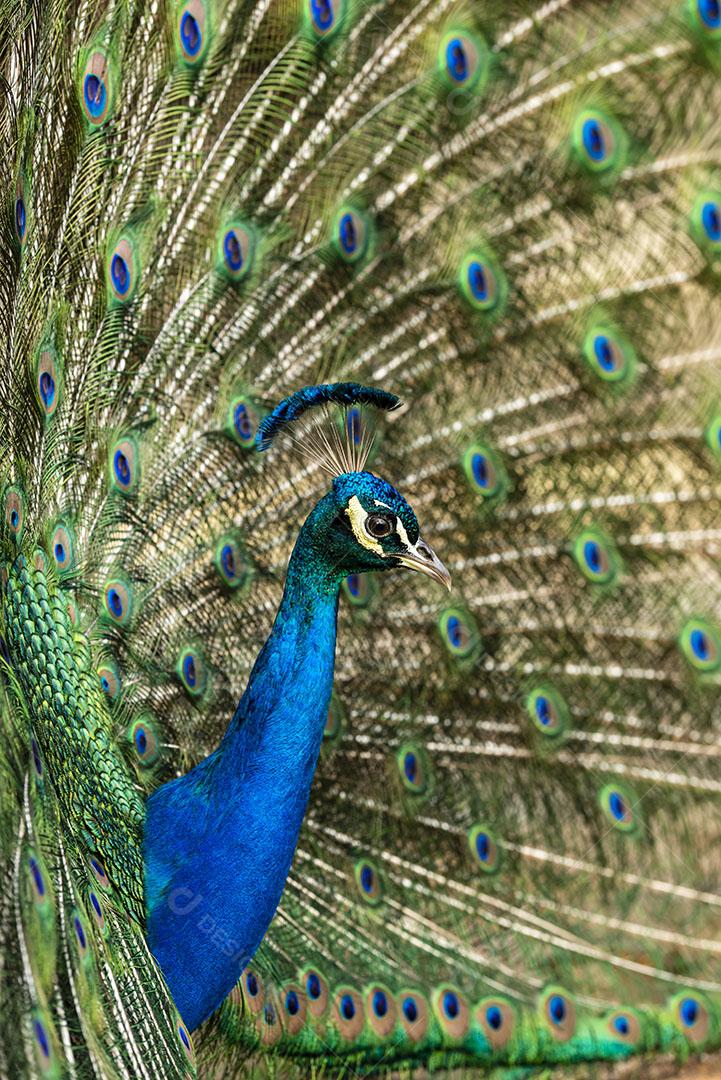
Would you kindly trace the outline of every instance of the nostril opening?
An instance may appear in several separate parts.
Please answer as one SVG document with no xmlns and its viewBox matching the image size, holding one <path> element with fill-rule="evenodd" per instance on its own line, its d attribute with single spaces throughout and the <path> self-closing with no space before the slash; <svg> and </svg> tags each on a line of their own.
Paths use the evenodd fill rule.
<svg viewBox="0 0 721 1080">
<path fill-rule="evenodd" d="M 431 558 L 432 556 L 431 550 L 425 542 L 421 541 L 417 545 L 417 551 L 426 557 Z"/>
</svg>

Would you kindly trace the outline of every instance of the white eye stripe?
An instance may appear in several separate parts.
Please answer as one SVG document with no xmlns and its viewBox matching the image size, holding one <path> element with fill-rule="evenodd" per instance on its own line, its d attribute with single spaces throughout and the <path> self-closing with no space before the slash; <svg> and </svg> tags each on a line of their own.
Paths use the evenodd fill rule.
<svg viewBox="0 0 721 1080">
<path fill-rule="evenodd" d="M 380 543 L 369 536 L 365 529 L 365 522 L 368 516 L 367 512 L 363 507 L 358 498 L 354 494 L 349 501 L 346 511 L 351 523 L 354 534 L 358 542 L 369 550 L 376 552 L 378 554 L 383 555 L 384 551 Z"/>
</svg>

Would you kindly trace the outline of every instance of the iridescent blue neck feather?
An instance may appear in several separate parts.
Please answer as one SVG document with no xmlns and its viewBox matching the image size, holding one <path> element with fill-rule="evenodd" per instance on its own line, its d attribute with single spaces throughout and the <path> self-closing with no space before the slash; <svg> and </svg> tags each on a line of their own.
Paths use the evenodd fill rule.
<svg viewBox="0 0 721 1080">
<path fill-rule="evenodd" d="M 221 1003 L 260 944 L 281 897 L 309 797 L 332 690 L 338 593 L 343 571 L 334 566 L 322 541 L 339 506 L 331 493 L 316 506 L 301 531 L 289 564 L 284 596 L 271 633 L 256 662 L 247 686 L 219 749 L 188 774 L 159 788 L 149 800 L 146 817 L 145 856 L 148 940 L 186 1025 L 193 1030 Z"/>
</svg>

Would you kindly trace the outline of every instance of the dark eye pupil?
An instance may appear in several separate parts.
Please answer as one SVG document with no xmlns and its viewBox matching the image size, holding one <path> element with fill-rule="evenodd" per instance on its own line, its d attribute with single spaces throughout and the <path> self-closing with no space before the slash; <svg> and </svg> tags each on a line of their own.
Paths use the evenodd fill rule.
<svg viewBox="0 0 721 1080">
<path fill-rule="evenodd" d="M 389 535 L 392 530 L 392 524 L 386 516 L 378 515 L 372 515 L 368 518 L 367 525 L 368 530 L 374 537 L 383 537 Z"/>
</svg>

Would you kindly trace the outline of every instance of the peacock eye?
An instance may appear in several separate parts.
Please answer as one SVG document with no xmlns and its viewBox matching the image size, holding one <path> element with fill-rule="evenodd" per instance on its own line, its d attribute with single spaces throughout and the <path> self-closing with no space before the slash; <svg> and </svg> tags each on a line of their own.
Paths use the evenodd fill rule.
<svg viewBox="0 0 721 1080">
<path fill-rule="evenodd" d="M 395 526 L 395 519 L 391 516 L 379 514 L 370 514 L 365 521 L 365 528 L 369 535 L 375 538 L 383 538 L 389 535 L 393 530 Z"/>
</svg>

